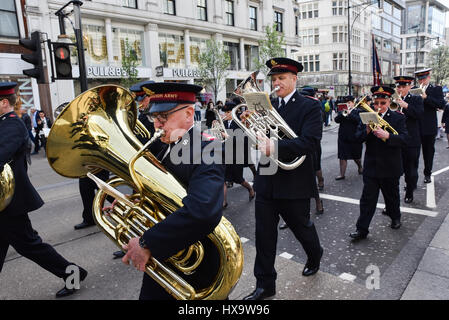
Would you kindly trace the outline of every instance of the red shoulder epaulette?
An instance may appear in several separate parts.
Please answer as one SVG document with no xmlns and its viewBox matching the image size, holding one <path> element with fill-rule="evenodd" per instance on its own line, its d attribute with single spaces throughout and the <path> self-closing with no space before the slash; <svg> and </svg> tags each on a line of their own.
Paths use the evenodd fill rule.
<svg viewBox="0 0 449 320">
<path fill-rule="evenodd" d="M 13 113 L 8 116 L 10 117 L 16 117 L 18 116 Z"/>
<path fill-rule="evenodd" d="M 203 132 L 202 135 L 207 141 L 211 141 L 215 140 L 215 137 Z"/>
<path fill-rule="evenodd" d="M 320 101 L 318 98 L 310 96 L 305 96 L 307 97 L 314 100 L 319 101 Z"/>
</svg>

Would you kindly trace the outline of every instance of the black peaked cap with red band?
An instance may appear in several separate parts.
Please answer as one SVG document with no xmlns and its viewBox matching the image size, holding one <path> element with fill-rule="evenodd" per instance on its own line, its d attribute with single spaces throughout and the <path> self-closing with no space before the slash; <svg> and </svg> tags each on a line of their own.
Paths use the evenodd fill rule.
<svg viewBox="0 0 449 320">
<path fill-rule="evenodd" d="M 406 85 L 410 84 L 414 81 L 414 77 L 408 76 L 395 76 L 394 79 L 397 85 Z"/>
<path fill-rule="evenodd" d="M 391 98 L 395 91 L 391 86 L 382 85 L 384 86 L 375 86 L 371 88 L 371 93 L 372 91 L 373 98 Z"/>
<path fill-rule="evenodd" d="M 130 91 L 134 92 L 136 96 L 136 100 L 139 101 L 143 100 L 144 96 L 145 98 L 145 93 L 142 88 L 143 85 L 151 83 L 154 83 L 154 81 L 150 80 L 146 81 L 143 81 L 135 84 L 130 87 Z"/>
<path fill-rule="evenodd" d="M 169 111 L 174 108 L 179 104 L 195 104 L 197 94 L 204 88 L 200 86 L 192 84 L 168 82 L 155 82 L 153 83 L 142 84 L 142 89 L 146 95 L 150 97 L 149 106 L 149 113 L 157 113 Z"/>
<path fill-rule="evenodd" d="M 419 70 L 415 72 L 415 75 L 419 81 L 420 80 L 423 79 L 430 75 L 430 73 L 432 69 L 433 68 L 427 68 L 425 69 Z"/>
<path fill-rule="evenodd" d="M 283 73 L 290 72 L 296 75 L 297 73 L 302 71 L 303 69 L 303 65 L 297 61 L 292 59 L 280 57 L 277 58 L 273 58 L 266 61 L 266 66 L 271 69 L 270 70 L 268 74 L 268 76 L 272 76 L 271 75 Z"/>
<path fill-rule="evenodd" d="M 15 93 L 15 88 L 17 85 L 17 83 L 15 82 L 0 82 L 0 96 L 7 96 Z"/>
</svg>

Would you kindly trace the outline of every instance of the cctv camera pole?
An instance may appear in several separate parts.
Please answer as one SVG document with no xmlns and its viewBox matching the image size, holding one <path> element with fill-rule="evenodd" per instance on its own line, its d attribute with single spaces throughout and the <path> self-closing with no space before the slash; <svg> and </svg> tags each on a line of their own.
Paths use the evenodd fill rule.
<svg viewBox="0 0 449 320">
<path fill-rule="evenodd" d="M 84 52 L 82 32 L 81 21 L 80 7 L 83 3 L 80 1 L 76 0 L 71 2 L 73 3 L 73 7 L 75 20 L 75 25 L 74 30 L 76 39 L 78 55 L 79 65 L 79 78 L 80 82 L 81 92 L 87 91 L 88 87 L 87 80 L 86 66 Z"/>
</svg>

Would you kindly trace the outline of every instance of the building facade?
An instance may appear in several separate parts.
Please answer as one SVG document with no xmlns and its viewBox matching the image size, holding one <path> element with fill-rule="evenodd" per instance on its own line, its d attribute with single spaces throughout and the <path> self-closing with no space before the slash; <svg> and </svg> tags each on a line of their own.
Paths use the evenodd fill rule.
<svg viewBox="0 0 449 320">
<path fill-rule="evenodd" d="M 415 71 L 429 66 L 429 53 L 436 45 L 446 45 L 445 24 L 445 16 L 449 8 L 439 1 L 435 0 L 406 0 L 406 8 L 403 13 L 402 19 L 403 23 L 402 38 L 403 45 L 401 50 L 402 58 L 402 73 L 412 75 Z"/>
<path fill-rule="evenodd" d="M 127 75 L 121 63 L 126 50 L 134 50 L 138 60 L 138 80 L 173 81 L 195 83 L 199 82 L 197 69 L 199 53 L 205 48 L 207 39 L 215 39 L 222 43 L 231 57 L 231 64 L 221 90 L 218 94 L 217 100 L 223 100 L 232 93 L 239 83 L 255 70 L 253 61 L 258 55 L 258 40 L 265 37 L 265 26 L 276 24 L 277 28 L 284 33 L 286 44 L 286 56 L 291 57 L 299 48 L 299 42 L 296 34 L 294 10 L 298 1 L 288 0 L 119 0 L 86 0 L 81 7 L 82 27 L 88 82 L 90 87 L 105 83 L 113 83 L 120 84 Z M 38 30 L 47 34 L 49 39 L 56 42 L 60 31 L 57 17 L 53 14 L 69 1 L 63 0 L 26 0 L 25 11 L 29 32 Z M 63 102 L 72 100 L 81 91 L 78 81 L 65 80 L 50 83 L 51 103 L 54 109 Z M 73 27 L 74 17 L 70 16 L 65 21 L 66 34 L 73 40 L 75 39 Z M 72 51 L 73 77 L 79 76 L 76 54 Z M 259 81 L 269 87 L 263 80 L 263 75 L 259 74 Z M 51 54 L 46 50 L 47 58 Z"/>
</svg>

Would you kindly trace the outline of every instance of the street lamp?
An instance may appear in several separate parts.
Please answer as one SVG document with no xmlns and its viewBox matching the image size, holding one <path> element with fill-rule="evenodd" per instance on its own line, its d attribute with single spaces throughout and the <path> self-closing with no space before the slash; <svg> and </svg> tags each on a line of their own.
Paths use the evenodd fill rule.
<svg viewBox="0 0 449 320">
<path fill-rule="evenodd" d="M 362 12 L 371 5 L 377 2 L 379 8 L 381 8 L 380 0 L 370 0 L 370 1 L 355 5 L 351 6 L 350 5 L 350 0 L 347 0 L 347 6 L 348 28 L 348 80 L 348 95 L 352 95 L 352 84 L 351 63 L 351 30 L 353 25 Z M 350 22 L 350 10 L 351 8 L 355 8 L 361 6 L 363 6 L 366 5 L 366 7 L 362 9 L 354 19 L 354 20 L 351 26 Z"/>
<path fill-rule="evenodd" d="M 415 61 L 414 72 L 418 71 L 417 70 L 418 58 L 418 45 L 419 39 L 418 35 L 419 29 L 417 29 L 416 43 L 415 46 Z M 438 36 L 436 37 L 432 37 L 423 42 L 422 47 L 423 48 L 429 41 L 434 40 L 436 39 L 437 41 L 436 45 L 438 46 L 439 44 L 439 38 Z M 416 87 L 416 78 L 415 76 L 414 83 Z M 425 39 L 426 37 L 427 36 L 422 37 Z"/>
</svg>

